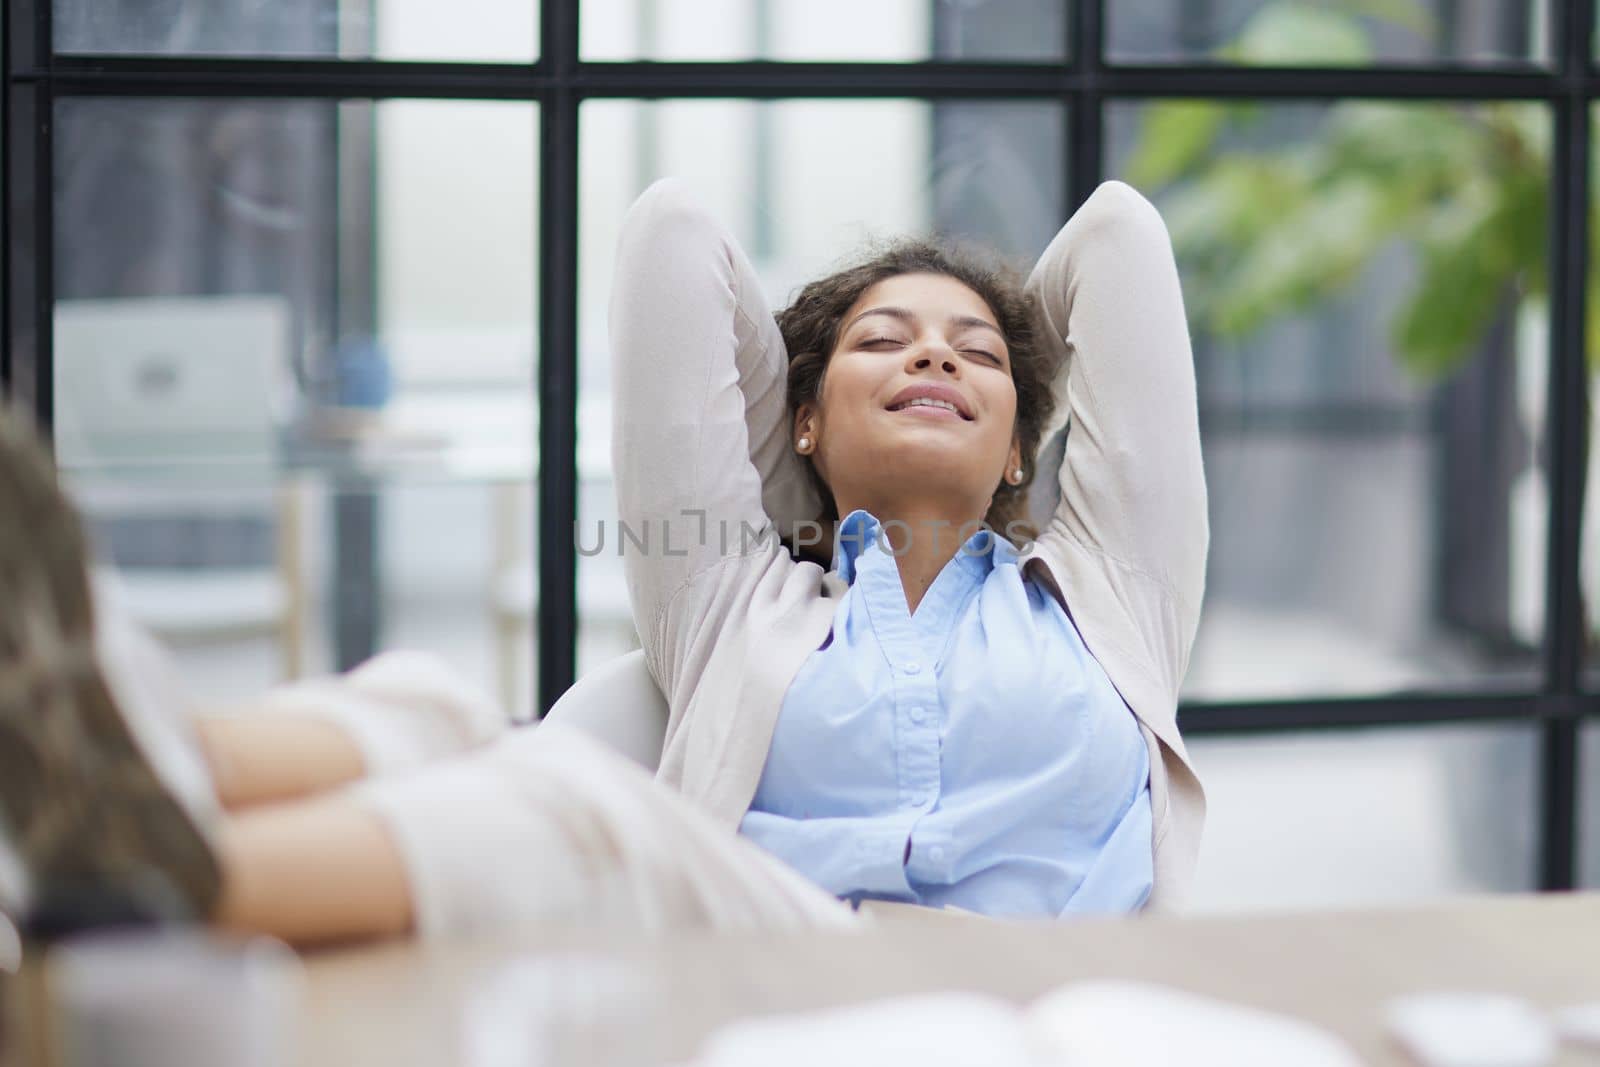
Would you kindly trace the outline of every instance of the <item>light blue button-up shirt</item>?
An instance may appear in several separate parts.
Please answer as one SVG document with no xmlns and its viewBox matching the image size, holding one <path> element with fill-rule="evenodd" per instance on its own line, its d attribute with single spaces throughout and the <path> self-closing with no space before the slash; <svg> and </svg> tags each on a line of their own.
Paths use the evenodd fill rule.
<svg viewBox="0 0 1600 1067">
<path fill-rule="evenodd" d="M 858 508 L 840 524 L 833 566 L 850 586 L 836 611 L 829 641 L 808 657 L 785 696 L 760 784 L 740 831 L 833 893 L 848 900 L 889 899 L 1017 918 L 1132 911 L 1142 906 L 1153 883 L 1148 753 L 1136 721 L 1054 597 L 1019 571 L 1015 547 L 986 529 L 965 541 L 910 614 L 895 559 L 875 517 Z"/>
</svg>

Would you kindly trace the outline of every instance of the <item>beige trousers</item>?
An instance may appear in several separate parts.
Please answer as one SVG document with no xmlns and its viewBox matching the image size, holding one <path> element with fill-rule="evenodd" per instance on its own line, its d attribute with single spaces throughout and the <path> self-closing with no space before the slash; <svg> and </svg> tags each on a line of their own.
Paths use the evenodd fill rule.
<svg viewBox="0 0 1600 1067">
<path fill-rule="evenodd" d="M 424 937 L 469 935 L 543 923 L 598 924 L 652 931 L 683 927 L 738 929 L 849 927 L 862 923 L 854 911 L 795 871 L 709 816 L 635 764 L 575 728 L 558 724 L 512 727 L 465 681 L 432 656 L 406 652 L 381 655 L 348 675 L 282 687 L 267 695 L 266 707 L 324 718 L 342 728 L 359 746 L 372 776 L 349 788 L 349 796 L 381 817 L 400 849 L 412 890 L 418 933 Z"/>
</svg>

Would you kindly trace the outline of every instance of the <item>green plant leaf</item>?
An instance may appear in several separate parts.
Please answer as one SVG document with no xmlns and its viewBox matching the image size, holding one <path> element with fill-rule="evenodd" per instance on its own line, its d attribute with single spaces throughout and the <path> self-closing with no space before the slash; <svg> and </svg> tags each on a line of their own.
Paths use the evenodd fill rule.
<svg viewBox="0 0 1600 1067">
<path fill-rule="evenodd" d="M 1399 363 L 1419 379 L 1445 376 L 1475 352 L 1499 308 L 1509 299 L 1547 294 L 1550 122 L 1544 109 L 1522 102 L 1453 105 L 1350 100 L 1331 105 L 1317 137 L 1250 149 L 1237 136 L 1262 107 L 1202 101 L 1151 104 L 1127 173 L 1142 185 L 1165 186 L 1161 201 L 1183 273 L 1187 305 L 1196 327 L 1234 338 L 1326 300 L 1357 278 L 1383 249 L 1401 240 L 1415 245 L 1419 274 L 1389 325 Z M 1364 63 L 1372 53 L 1366 34 L 1374 19 L 1424 35 L 1433 33 L 1432 15 L 1416 0 L 1283 0 L 1261 8 L 1222 56 L 1249 63 Z M 1600 374 L 1600 226 L 1591 227 L 1589 360 Z M 1593 146 L 1600 171 L 1599 136 Z"/>
<path fill-rule="evenodd" d="M 1512 255 L 1507 227 L 1509 218 L 1499 201 L 1498 191 L 1482 182 L 1447 213 L 1441 212 L 1433 222 L 1434 232 L 1423 248 L 1421 276 L 1413 293 L 1393 323 L 1392 334 L 1401 364 L 1419 380 L 1430 381 L 1448 375 L 1475 346 L 1507 294 Z"/>
<path fill-rule="evenodd" d="M 1143 108 L 1139 142 L 1127 164 L 1127 173 L 1131 182 L 1141 187 L 1157 187 L 1165 185 L 1194 168 L 1210 149 L 1228 117 L 1228 107 L 1212 101 L 1200 100 L 1160 100 Z"/>
<path fill-rule="evenodd" d="M 1292 0 L 1264 6 L 1249 19 L 1234 42 L 1219 51 L 1221 57 L 1240 64 L 1283 66 L 1306 65 L 1365 65 L 1371 61 L 1372 51 L 1365 32 L 1357 19 L 1345 13 Z"/>
<path fill-rule="evenodd" d="M 1436 31 L 1436 20 L 1431 11 L 1416 0 L 1343 0 L 1342 7 L 1351 14 L 1367 16 L 1414 32 L 1423 37 L 1431 37 Z"/>
<path fill-rule="evenodd" d="M 1382 224 L 1387 215 L 1382 185 L 1360 174 L 1351 174 L 1330 185 L 1313 189 L 1308 182 L 1301 201 L 1246 248 L 1216 304 L 1216 327 L 1226 334 L 1236 336 L 1251 332 L 1271 319 L 1318 303 L 1351 284 L 1376 250 L 1391 237 Z"/>
</svg>

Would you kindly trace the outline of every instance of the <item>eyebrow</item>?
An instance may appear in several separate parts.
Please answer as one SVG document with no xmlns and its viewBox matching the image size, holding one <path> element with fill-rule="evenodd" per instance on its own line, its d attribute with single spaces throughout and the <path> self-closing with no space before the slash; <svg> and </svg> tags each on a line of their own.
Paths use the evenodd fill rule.
<svg viewBox="0 0 1600 1067">
<path fill-rule="evenodd" d="M 893 306 L 883 306 L 868 309 L 857 315 L 845 327 L 846 331 L 862 319 L 874 315 L 884 315 L 900 320 L 909 324 L 917 321 L 917 316 L 907 309 Z M 966 315 L 953 315 L 947 320 L 951 325 L 983 328 L 992 331 L 1004 341 L 1004 334 L 997 326 L 979 317 Z"/>
</svg>

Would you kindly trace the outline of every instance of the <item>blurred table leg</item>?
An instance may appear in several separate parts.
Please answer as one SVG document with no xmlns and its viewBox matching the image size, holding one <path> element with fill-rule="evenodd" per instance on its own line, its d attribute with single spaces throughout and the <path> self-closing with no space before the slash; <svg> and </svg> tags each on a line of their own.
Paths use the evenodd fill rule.
<svg viewBox="0 0 1600 1067">
<path fill-rule="evenodd" d="M 363 480 L 335 490 L 333 520 L 334 596 L 331 608 L 336 670 L 345 671 L 373 656 L 380 644 L 382 599 L 378 518 L 379 497 L 375 481 Z"/>
</svg>

